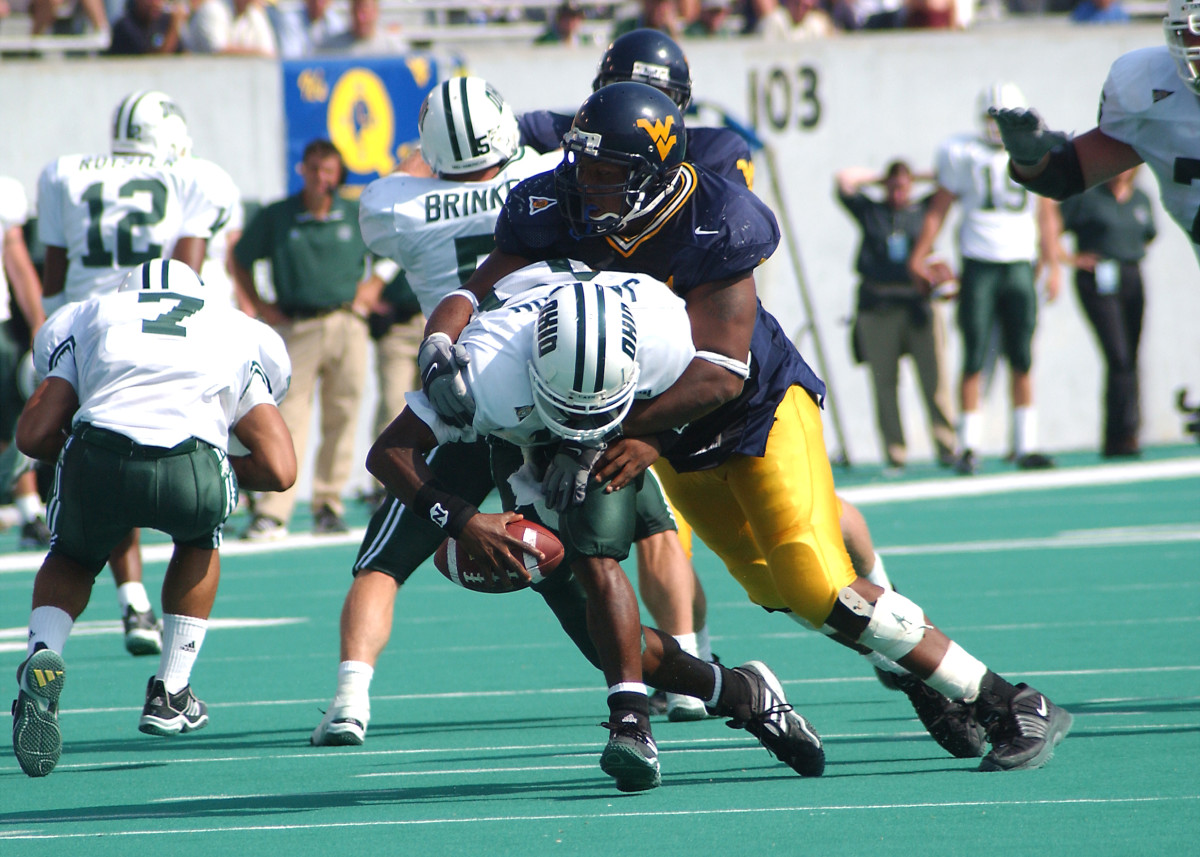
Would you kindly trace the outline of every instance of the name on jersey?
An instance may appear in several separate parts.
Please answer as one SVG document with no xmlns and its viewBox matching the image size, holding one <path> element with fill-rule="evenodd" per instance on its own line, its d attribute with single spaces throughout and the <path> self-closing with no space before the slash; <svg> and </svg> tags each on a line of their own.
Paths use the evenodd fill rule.
<svg viewBox="0 0 1200 857">
<path fill-rule="evenodd" d="M 79 164 L 79 170 L 101 170 L 116 166 L 128 167 L 133 166 L 152 166 L 156 164 L 155 156 L 151 154 L 118 154 L 114 155 L 101 155 L 87 156 L 80 159 Z"/>
<path fill-rule="evenodd" d="M 425 198 L 425 222 L 430 223 L 490 212 L 497 212 L 503 205 L 508 193 L 519 181 L 514 179 L 506 182 L 501 186 L 459 191 L 447 191 L 428 194 Z"/>
</svg>

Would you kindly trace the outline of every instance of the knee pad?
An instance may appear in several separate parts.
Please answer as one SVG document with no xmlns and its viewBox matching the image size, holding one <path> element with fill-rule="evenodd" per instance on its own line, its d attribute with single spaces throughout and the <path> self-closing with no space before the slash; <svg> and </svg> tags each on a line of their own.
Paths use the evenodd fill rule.
<svg viewBox="0 0 1200 857">
<path fill-rule="evenodd" d="M 885 590 L 873 606 L 850 587 L 845 587 L 839 593 L 839 599 L 844 607 L 857 615 L 868 619 L 868 625 L 859 638 L 859 643 L 893 661 L 898 661 L 910 653 L 923 638 L 926 628 L 924 614 L 920 607 L 909 599 L 892 590 Z"/>
</svg>

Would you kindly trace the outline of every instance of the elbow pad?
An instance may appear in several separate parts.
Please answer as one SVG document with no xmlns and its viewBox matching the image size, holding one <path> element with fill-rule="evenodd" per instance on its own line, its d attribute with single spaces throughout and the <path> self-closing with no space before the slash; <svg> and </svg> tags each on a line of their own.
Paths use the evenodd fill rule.
<svg viewBox="0 0 1200 857">
<path fill-rule="evenodd" d="M 1045 168 L 1037 177 L 1022 179 L 1013 173 L 1011 159 L 1009 166 L 1009 174 L 1012 179 L 1036 194 L 1059 201 L 1083 192 L 1085 188 L 1081 164 L 1073 143 L 1067 143 L 1057 147 L 1051 151 Z"/>
</svg>

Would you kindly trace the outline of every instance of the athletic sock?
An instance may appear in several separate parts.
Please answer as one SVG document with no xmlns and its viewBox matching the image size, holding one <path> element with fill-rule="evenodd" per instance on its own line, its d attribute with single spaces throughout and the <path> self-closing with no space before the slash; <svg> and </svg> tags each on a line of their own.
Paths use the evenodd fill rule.
<svg viewBox="0 0 1200 857">
<path fill-rule="evenodd" d="M 26 494 L 13 497 L 13 504 L 17 511 L 22 524 L 27 524 L 42 516 L 44 512 L 44 508 L 37 494 Z"/>
<path fill-rule="evenodd" d="M 331 710 L 342 709 L 351 709 L 354 714 L 364 720 L 369 719 L 370 711 L 370 703 L 369 690 L 374 670 L 371 665 L 361 661 L 348 660 L 340 663 L 338 668 L 337 687 Z"/>
<path fill-rule="evenodd" d="M 708 629 L 706 624 L 695 632 L 697 647 L 697 655 L 702 661 L 710 662 L 713 660 L 713 656 Z"/>
<path fill-rule="evenodd" d="M 74 621 L 68 613 L 60 608 L 52 606 L 42 606 L 33 609 L 30 615 L 27 648 L 27 657 L 32 655 L 38 642 L 54 652 L 61 654 L 71 630 Z"/>
<path fill-rule="evenodd" d="M 870 572 L 866 575 L 866 579 L 870 582 L 885 589 L 894 589 L 884 567 L 884 561 L 877 551 L 874 555 L 874 564 Z"/>
<path fill-rule="evenodd" d="M 1038 447 L 1038 431 L 1036 411 L 1033 406 L 1014 407 L 1013 414 L 1014 451 L 1018 458 L 1029 453 L 1036 451 Z"/>
<path fill-rule="evenodd" d="M 673 637 L 683 651 L 688 654 L 698 658 L 699 654 L 697 635 L 694 633 L 673 635 Z"/>
<path fill-rule="evenodd" d="M 973 451 L 978 452 L 982 440 L 983 428 L 983 416 L 981 411 L 963 411 L 960 419 L 959 438 L 962 451 Z"/>
<path fill-rule="evenodd" d="M 150 610 L 151 606 L 146 589 L 141 581 L 132 581 L 117 586 L 117 595 L 122 617 L 128 608 L 132 607 L 136 612 L 143 613 Z"/>
<path fill-rule="evenodd" d="M 162 652 L 157 678 L 162 681 L 167 692 L 171 694 L 177 693 L 190 684 L 190 675 L 204 641 L 208 623 L 206 619 L 174 614 L 163 614 L 163 637 Z"/>
<path fill-rule="evenodd" d="M 622 682 L 610 687 L 607 700 L 610 711 L 610 722 L 614 724 L 630 722 L 631 717 L 638 728 L 647 733 L 651 731 L 649 716 L 649 701 L 645 684 L 638 682 Z"/>
</svg>

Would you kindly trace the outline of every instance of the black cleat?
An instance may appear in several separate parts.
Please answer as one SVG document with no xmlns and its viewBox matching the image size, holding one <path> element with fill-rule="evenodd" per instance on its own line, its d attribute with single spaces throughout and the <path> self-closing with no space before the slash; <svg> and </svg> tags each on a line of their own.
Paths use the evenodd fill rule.
<svg viewBox="0 0 1200 857">
<path fill-rule="evenodd" d="M 600 724 L 610 730 L 610 738 L 600 758 L 600 766 L 602 771 L 615 779 L 617 790 L 624 792 L 636 792 L 652 789 L 662 784 L 657 747 L 652 735 L 631 719 L 630 722 L 606 723 Z"/>
<path fill-rule="evenodd" d="M 209 720 L 206 705 L 194 695 L 189 685 L 175 693 L 168 693 L 162 681 L 151 675 L 147 688 L 146 701 L 139 722 L 139 731 L 148 734 L 163 736 L 170 736 L 197 730 L 206 726 Z"/>
<path fill-rule="evenodd" d="M 142 612 L 128 606 L 122 618 L 124 631 L 124 645 L 128 652 L 135 656 L 153 655 L 160 654 L 162 649 L 162 627 L 152 608 Z"/>
<path fill-rule="evenodd" d="M 978 758 L 984 754 L 986 747 L 984 728 L 976 721 L 970 705 L 950 699 L 927 685 L 914 675 L 896 676 L 898 688 L 907 695 L 920 721 L 930 735 L 940 746 L 956 758 Z"/>
<path fill-rule="evenodd" d="M 64 685 L 65 665 L 61 655 L 44 647 L 37 650 L 18 667 L 17 674 L 19 693 L 12 706 L 13 724 L 13 751 L 23 771 L 30 777 L 42 777 L 51 773 L 60 758 L 62 746 L 61 733 L 57 719 L 58 701 Z"/>
<path fill-rule="evenodd" d="M 1033 470 L 1050 469 L 1055 467 L 1055 462 L 1053 458 L 1042 453 L 1036 452 L 1031 452 L 1017 457 L 1015 461 L 1017 468 L 1024 470 Z"/>
<path fill-rule="evenodd" d="M 742 728 L 754 735 L 770 753 L 802 776 L 816 777 L 824 773 L 825 757 L 822 742 L 816 731 L 806 719 L 794 711 L 793 706 L 788 703 L 777 677 L 763 662 L 752 661 L 731 670 L 749 680 L 753 701 L 748 717 L 730 719 L 726 725 L 732 728 Z"/>
<path fill-rule="evenodd" d="M 1015 686 L 1019 692 L 1009 700 L 1006 707 L 1002 703 L 988 710 L 982 715 L 992 749 L 981 762 L 979 771 L 1001 771 L 1039 768 L 1052 758 L 1056 746 L 1070 731 L 1073 719 L 1069 712 L 1057 706 L 1041 693 L 1021 682 Z"/>
</svg>

